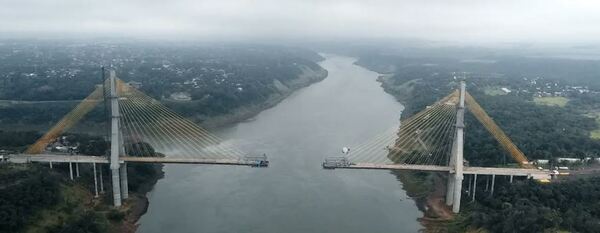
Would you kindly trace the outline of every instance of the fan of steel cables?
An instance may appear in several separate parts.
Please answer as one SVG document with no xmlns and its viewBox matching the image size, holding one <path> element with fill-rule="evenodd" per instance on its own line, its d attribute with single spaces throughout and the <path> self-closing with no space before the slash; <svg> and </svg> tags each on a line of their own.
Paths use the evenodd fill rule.
<svg viewBox="0 0 600 233">
<path fill-rule="evenodd" d="M 398 130 L 390 130 L 361 145 L 354 147 L 348 156 L 349 161 L 353 163 L 396 164 L 442 165 L 447 165 L 455 132 L 456 114 L 456 107 L 458 96 L 458 92 L 454 92 L 418 113 L 401 121 L 400 126 Z"/>
<path fill-rule="evenodd" d="M 181 158 L 220 159 L 240 159 L 244 157 L 243 153 L 232 145 L 228 144 L 224 141 L 190 120 L 183 117 L 166 107 L 158 101 L 148 96 L 135 88 L 131 87 L 119 80 L 118 83 L 119 91 L 120 125 L 125 152 L 126 156 L 163 156 L 171 158 Z"/>
<path fill-rule="evenodd" d="M 140 91 L 117 79 L 117 88 L 120 120 L 119 127 L 121 134 L 121 155 L 137 157 L 161 157 L 191 159 L 228 159 L 239 160 L 244 158 L 244 154 L 239 150 L 196 124 L 169 109 L 156 100 L 146 95 Z M 39 154 L 45 152 L 47 145 L 66 133 L 75 126 L 92 110 L 105 100 L 110 105 L 110 86 L 107 79 L 104 85 L 100 85 L 86 98 L 67 114 L 34 144 L 27 149 L 26 154 Z"/>
</svg>

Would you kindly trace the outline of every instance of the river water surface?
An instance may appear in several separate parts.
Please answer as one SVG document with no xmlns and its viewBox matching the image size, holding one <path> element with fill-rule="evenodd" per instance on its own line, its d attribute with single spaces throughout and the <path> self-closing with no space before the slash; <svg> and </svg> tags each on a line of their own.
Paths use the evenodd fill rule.
<svg viewBox="0 0 600 233">
<path fill-rule="evenodd" d="M 234 125 L 216 132 L 221 137 L 239 146 L 245 152 L 257 154 L 267 153 L 271 164 L 268 168 L 258 168 L 227 166 L 187 165 L 168 165 L 164 167 L 165 177 L 159 181 L 149 196 L 150 205 L 147 213 L 140 220 L 139 233 L 160 233 L 225 232 L 229 233 L 250 232 L 273 233 L 306 232 L 415 232 L 422 228 L 416 219 L 423 215 L 417 208 L 415 202 L 408 197 L 396 177 L 387 171 L 355 170 L 323 170 L 320 163 L 327 156 L 340 156 L 342 146 L 359 144 L 399 124 L 398 120 L 403 107 L 391 96 L 385 93 L 376 80 L 378 74 L 353 64 L 354 58 L 331 55 L 325 55 L 326 59 L 319 64 L 330 73 L 326 79 L 296 92 L 273 108 L 263 111 L 252 120 Z"/>
</svg>

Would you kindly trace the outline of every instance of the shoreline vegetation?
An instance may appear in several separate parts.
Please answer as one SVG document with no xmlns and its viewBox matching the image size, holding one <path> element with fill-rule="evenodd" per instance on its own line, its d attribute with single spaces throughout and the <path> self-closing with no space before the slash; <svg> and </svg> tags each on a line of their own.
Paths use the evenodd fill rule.
<svg viewBox="0 0 600 233">
<path fill-rule="evenodd" d="M 302 74 L 298 75 L 298 79 L 286 86 L 280 82 L 276 81 L 275 80 L 278 92 L 269 96 L 267 100 L 261 103 L 248 106 L 242 106 L 233 110 L 229 113 L 219 116 L 209 117 L 203 120 L 200 125 L 207 128 L 218 128 L 244 121 L 251 119 L 263 111 L 275 106 L 296 91 L 303 88 L 324 80 L 328 74 L 327 70 L 321 68 L 320 70 L 313 70 L 309 68 L 304 69 Z"/>
</svg>

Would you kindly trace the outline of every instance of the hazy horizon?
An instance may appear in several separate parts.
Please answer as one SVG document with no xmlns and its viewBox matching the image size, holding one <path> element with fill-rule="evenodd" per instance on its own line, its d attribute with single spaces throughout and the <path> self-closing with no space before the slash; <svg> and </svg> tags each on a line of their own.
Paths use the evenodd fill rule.
<svg viewBox="0 0 600 233">
<path fill-rule="evenodd" d="M 4 37 L 59 38 L 102 37 L 179 40 L 267 40 L 312 41 L 393 39 L 400 38 L 431 41 L 442 43 L 471 44 L 571 44 L 578 45 L 597 44 L 600 40 L 600 30 L 596 30 L 600 22 L 600 2 L 555 0 L 545 1 L 510 1 L 474 0 L 449 1 L 435 0 L 426 1 L 408 0 L 402 1 L 382 0 L 368 1 L 298 0 L 284 1 L 266 0 L 220 1 L 212 0 L 199 2 L 190 0 L 178 0 L 169 2 L 132 0 L 126 1 L 103 1 L 99 2 L 67 0 L 58 3 L 39 0 L 3 1 L 0 11 L 0 33 Z"/>
</svg>

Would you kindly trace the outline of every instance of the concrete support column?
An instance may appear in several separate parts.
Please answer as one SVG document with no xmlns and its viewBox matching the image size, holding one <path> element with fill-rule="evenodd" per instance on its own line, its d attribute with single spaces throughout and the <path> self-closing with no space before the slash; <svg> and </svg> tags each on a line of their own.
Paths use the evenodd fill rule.
<svg viewBox="0 0 600 233">
<path fill-rule="evenodd" d="M 128 185 L 127 168 L 127 164 L 125 163 L 123 163 L 120 168 L 121 190 L 121 195 L 123 199 L 127 199 L 128 197 Z"/>
<path fill-rule="evenodd" d="M 513 181 L 513 175 L 510 175 L 510 181 L 508 182 L 512 183 Z"/>
<path fill-rule="evenodd" d="M 468 186 L 468 194 L 469 196 L 473 195 L 471 193 L 472 181 L 472 177 L 469 177 Z"/>
<path fill-rule="evenodd" d="M 69 164 L 70 175 L 70 179 L 73 180 L 74 179 L 73 174 L 73 169 L 71 161 Z"/>
<path fill-rule="evenodd" d="M 99 179 L 100 187 L 100 193 L 104 194 L 105 191 L 104 190 L 103 176 L 102 165 L 100 165 L 99 174 L 100 181 Z"/>
<path fill-rule="evenodd" d="M 97 198 L 99 196 L 98 189 L 98 181 L 97 176 L 96 165 L 95 163 L 91 164 L 93 165 L 93 170 L 94 176 L 93 174 L 94 180 L 94 185 L 95 197 Z"/>
<path fill-rule="evenodd" d="M 493 196 L 494 189 L 495 179 L 495 174 L 492 175 L 492 180 L 491 189 L 490 196 Z"/>
<path fill-rule="evenodd" d="M 53 163 L 51 162 L 49 162 L 49 165 L 50 169 L 53 169 Z"/>
<path fill-rule="evenodd" d="M 76 171 L 76 177 L 80 177 L 79 167 L 79 163 L 75 163 Z"/>
<path fill-rule="evenodd" d="M 473 203 L 475 200 L 476 192 L 477 178 L 477 174 L 474 174 L 473 190 L 472 201 Z"/>
</svg>

